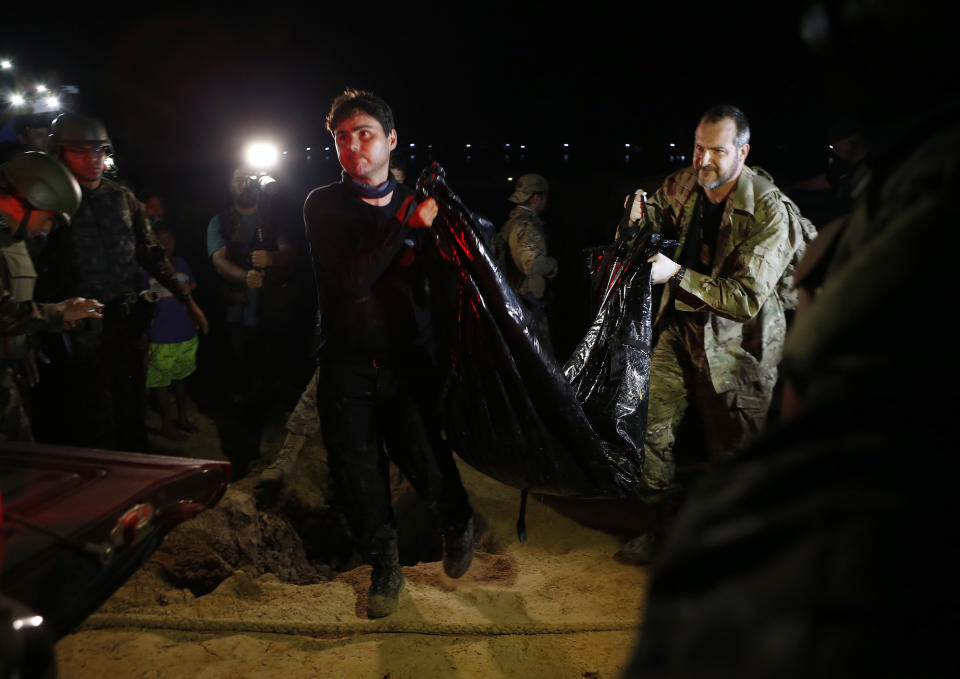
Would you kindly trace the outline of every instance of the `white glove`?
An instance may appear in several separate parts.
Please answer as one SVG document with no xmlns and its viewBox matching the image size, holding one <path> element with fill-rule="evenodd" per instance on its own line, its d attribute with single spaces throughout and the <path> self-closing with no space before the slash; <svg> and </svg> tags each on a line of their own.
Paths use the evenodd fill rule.
<svg viewBox="0 0 960 679">
<path fill-rule="evenodd" d="M 654 285 L 665 283 L 682 268 L 675 262 L 661 253 L 658 253 L 646 261 L 652 262 L 651 275 L 651 280 Z"/>
<path fill-rule="evenodd" d="M 628 223 L 633 226 L 639 220 L 645 219 L 644 199 L 642 198 L 646 196 L 646 192 L 642 189 L 637 189 L 634 194 L 634 201 L 632 205 Z M 630 200 L 629 194 L 625 199 L 624 208 Z"/>
</svg>

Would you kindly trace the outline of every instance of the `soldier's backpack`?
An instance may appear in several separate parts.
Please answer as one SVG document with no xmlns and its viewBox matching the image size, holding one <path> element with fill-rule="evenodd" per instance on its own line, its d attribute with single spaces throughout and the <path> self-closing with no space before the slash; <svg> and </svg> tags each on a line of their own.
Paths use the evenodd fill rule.
<svg viewBox="0 0 960 679">
<path fill-rule="evenodd" d="M 794 272 L 808 245 L 817 235 L 817 228 L 810 220 L 803 216 L 799 208 L 793 200 L 780 191 L 781 198 L 787 210 L 790 230 L 797 243 L 797 247 L 786 270 L 777 285 L 776 290 L 785 310 L 791 311 L 797 309 L 798 299 L 798 293 L 794 286 Z M 753 166 L 752 169 L 771 182 L 775 181 L 770 173 L 759 167 Z"/>
</svg>

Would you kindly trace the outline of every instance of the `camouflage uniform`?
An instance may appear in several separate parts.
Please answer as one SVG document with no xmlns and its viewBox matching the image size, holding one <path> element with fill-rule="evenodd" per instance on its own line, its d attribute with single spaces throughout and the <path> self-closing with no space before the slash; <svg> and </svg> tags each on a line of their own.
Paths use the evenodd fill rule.
<svg viewBox="0 0 960 679">
<path fill-rule="evenodd" d="M 524 206 L 518 205 L 511 210 L 506 222 L 497 235 L 497 257 L 500 267 L 506 274 L 512 288 L 534 315 L 543 337 L 549 341 L 550 336 L 544 301 L 546 290 L 546 277 L 555 275 L 558 269 L 557 260 L 548 256 L 543 222 L 535 212 Z"/>
<path fill-rule="evenodd" d="M 139 296 L 138 275 L 142 267 L 183 302 L 187 296 L 153 237 L 140 204 L 129 189 L 106 178 L 95 191 L 84 188 L 81 205 L 70 225 L 52 232 L 42 256 L 37 298 L 48 301 L 80 296 L 104 301 L 104 320 L 89 319 L 64 334 L 45 337 L 44 352 L 51 358 L 40 384 L 46 412 L 57 414 L 57 420 L 48 422 L 44 440 L 72 445 L 137 450 L 145 448 L 146 331 L 152 318 L 152 305 Z"/>
<path fill-rule="evenodd" d="M 804 236 L 790 223 L 781 192 L 772 182 L 745 166 L 723 209 L 708 274 L 688 269 L 679 285 L 665 285 L 655 327 L 660 334 L 652 355 L 649 409 L 645 443 L 644 482 L 650 491 L 662 491 L 673 487 L 676 468 L 673 452 L 676 431 L 690 402 L 696 403 L 703 418 L 711 459 L 724 458 L 762 428 L 773 391 L 786 328 L 784 309 L 776 290 Z M 693 167 L 674 172 L 647 202 L 664 236 L 681 241 L 673 260 L 681 260 L 699 200 L 706 200 L 697 184 Z"/>
<path fill-rule="evenodd" d="M 0 440 L 33 441 L 33 435 L 22 397 L 18 376 L 19 364 L 29 349 L 26 334 L 38 330 L 61 330 L 63 325 L 62 313 L 53 305 L 38 305 L 32 302 L 36 274 L 24 241 L 13 241 L 5 222 L 0 217 Z"/>
<path fill-rule="evenodd" d="M 287 433 L 281 448 L 273 462 L 262 472 L 258 481 L 257 490 L 263 499 L 273 499 L 270 494 L 277 492 L 293 469 L 308 437 L 320 431 L 320 423 L 317 405 L 317 392 L 319 369 L 317 369 L 302 393 L 296 406 L 285 422 Z"/>
<path fill-rule="evenodd" d="M 305 437 L 315 434 L 319 431 L 320 425 L 316 399 L 319 370 L 315 370 L 308 384 L 302 393 L 296 406 L 288 418 L 286 424 L 287 433 L 295 435 Z"/>
</svg>

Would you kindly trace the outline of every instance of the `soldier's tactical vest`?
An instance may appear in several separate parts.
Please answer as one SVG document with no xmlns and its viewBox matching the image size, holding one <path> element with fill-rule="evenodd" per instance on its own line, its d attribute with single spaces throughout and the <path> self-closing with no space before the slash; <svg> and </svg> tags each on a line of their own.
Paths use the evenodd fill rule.
<svg viewBox="0 0 960 679">
<path fill-rule="evenodd" d="M 794 274 L 796 267 L 806 250 L 807 245 L 817 237 L 817 227 L 807 218 L 802 215 L 796 203 L 780 191 L 781 199 L 787 209 L 790 230 L 798 240 L 798 245 L 787 269 L 777 284 L 776 292 L 781 299 L 785 310 L 796 310 L 799 297 L 794 285 Z M 753 167 L 757 174 L 773 182 L 773 178 L 771 174 L 759 167 Z"/>
<path fill-rule="evenodd" d="M 12 300 L 18 302 L 32 301 L 33 297 L 37 274 L 25 243 L 18 241 L 1 250 L 9 276 L 9 280 L 5 284 Z M 26 355 L 28 347 L 26 335 L 20 334 L 0 337 L 0 359 L 20 359 Z"/>
<path fill-rule="evenodd" d="M 40 259 L 40 276 L 36 299 L 45 302 L 56 302 L 75 296 L 94 298 L 106 303 L 137 290 L 140 267 L 137 256 L 133 206 L 136 201 L 129 189 L 103 178 L 100 188 L 95 191 L 83 190 L 83 201 L 69 226 L 52 231 Z"/>
</svg>

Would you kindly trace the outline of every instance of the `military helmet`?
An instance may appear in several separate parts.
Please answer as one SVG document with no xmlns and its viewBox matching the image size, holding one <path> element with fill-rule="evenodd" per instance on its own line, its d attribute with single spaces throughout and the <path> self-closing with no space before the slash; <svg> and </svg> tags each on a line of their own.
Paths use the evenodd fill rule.
<svg viewBox="0 0 960 679">
<path fill-rule="evenodd" d="M 81 191 L 77 182 L 66 167 L 49 154 L 30 151 L 18 154 L 0 166 L 0 174 L 6 183 L 17 190 L 34 209 L 53 211 L 66 221 L 79 209 L 81 201 Z"/>
<path fill-rule="evenodd" d="M 52 122 L 50 137 L 50 148 L 57 151 L 61 146 L 69 144 L 80 145 L 89 145 L 112 146 L 105 127 L 100 120 L 71 113 L 62 113 Z"/>
</svg>

